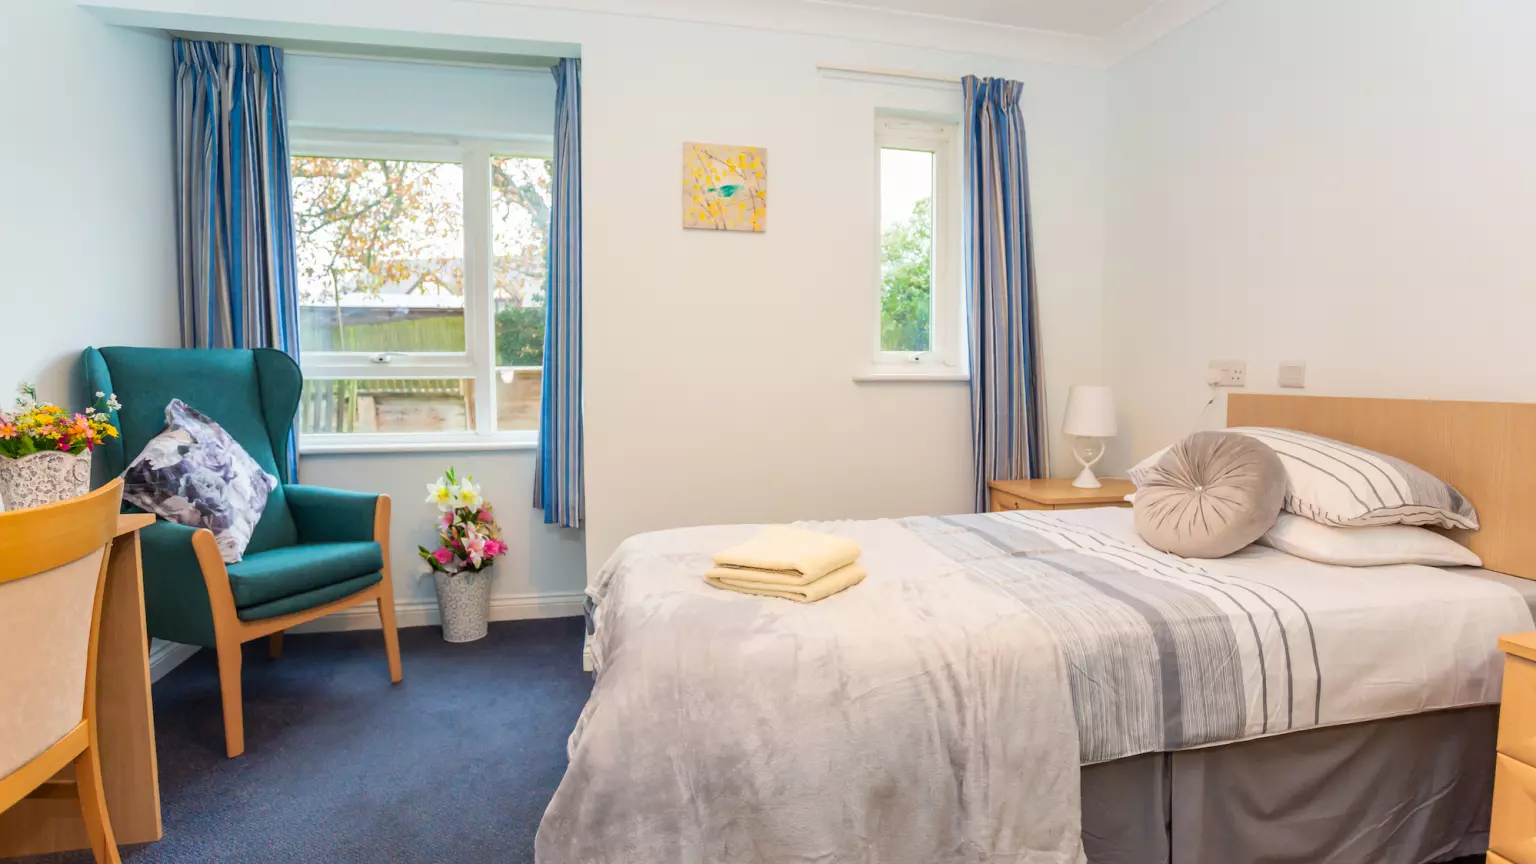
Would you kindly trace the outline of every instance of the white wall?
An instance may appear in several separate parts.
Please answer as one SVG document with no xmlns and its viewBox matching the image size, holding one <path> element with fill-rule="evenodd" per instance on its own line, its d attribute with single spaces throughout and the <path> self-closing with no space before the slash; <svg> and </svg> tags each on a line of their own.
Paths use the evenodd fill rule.
<svg viewBox="0 0 1536 864">
<path fill-rule="evenodd" d="M 877 107 L 960 114 L 960 92 L 829 79 L 815 71 L 816 63 L 1004 74 L 1024 79 L 1048 390 L 1055 430 L 1069 385 L 1097 381 L 1101 368 L 1103 96 L 1098 75 L 1078 70 L 769 33 L 678 25 L 648 25 L 620 41 L 584 39 L 585 133 L 586 209 L 587 466 L 589 570 L 634 532 L 679 525 L 966 512 L 972 503 L 969 393 L 966 383 L 859 384 L 851 377 L 867 365 L 877 281 L 873 126 Z M 762 235 L 680 231 L 677 197 L 679 146 L 684 140 L 752 144 L 769 150 L 768 230 Z"/>
<path fill-rule="evenodd" d="M 1205 398 L 1204 369 L 1209 358 L 1247 359 L 1250 390 L 1275 391 L 1278 362 L 1305 359 L 1309 392 L 1316 394 L 1536 401 L 1536 354 L 1528 348 L 1536 316 L 1536 173 L 1536 101 L 1529 96 L 1536 73 L 1536 5 L 1506 0 L 1231 0 L 1110 72 L 1110 264 L 1106 285 L 1106 353 L 1126 414 L 1112 460 L 1118 468 L 1189 431 Z"/>
<path fill-rule="evenodd" d="M 524 137 L 552 139 L 555 86 L 550 73 L 408 61 L 386 61 L 289 53 L 285 59 L 289 125 L 293 128 L 313 127 L 360 132 L 387 132 L 498 139 Z"/>
<path fill-rule="evenodd" d="M 179 343 L 172 186 L 170 45 L 165 38 L 108 26 L 66 0 L 7 0 L 0 8 L 0 113 L 6 120 L 0 139 L 0 164 L 6 165 L 4 186 L 0 193 L 0 257 L 5 263 L 0 289 L 0 403 L 9 406 L 17 380 L 37 382 L 43 398 L 79 407 L 85 398 L 76 360 L 87 345 L 173 346 Z"/>
<path fill-rule="evenodd" d="M 820 6 L 791 10 L 805 26 L 754 13 L 764 27 L 690 23 L 610 3 L 616 14 L 538 8 L 540 4 L 455 3 L 438 0 L 91 0 L 112 19 L 198 30 L 337 40 L 351 38 L 428 45 L 515 40 L 517 53 L 539 53 L 531 41 L 579 45 L 583 63 L 587 559 L 591 571 L 630 533 L 669 526 L 732 521 L 885 516 L 965 511 L 971 503 L 967 389 L 964 384 L 872 385 L 852 381 L 863 366 L 876 289 L 873 126 L 876 107 L 959 114 L 959 91 L 826 79 L 814 66 L 834 64 L 1012 76 L 1025 81 L 1048 393 L 1054 430 L 1070 384 L 1099 381 L 1103 369 L 1101 292 L 1104 239 L 1105 102 L 1102 73 L 1088 69 L 912 47 L 929 33 L 936 44 L 998 47 L 1012 38 L 987 28 L 946 24 L 923 28 L 907 18 L 871 19 L 859 39 L 820 36 L 811 15 L 846 19 L 853 11 Z M 769 226 L 763 235 L 683 232 L 679 215 L 680 147 L 686 141 L 752 144 L 769 150 Z M 710 6 L 728 17 L 747 7 Z M 1071 462 L 1058 446 L 1057 466 Z"/>
<path fill-rule="evenodd" d="M 432 580 L 418 553 L 418 545 L 435 546 L 436 507 L 425 503 L 426 486 L 451 465 L 462 475 L 472 475 L 491 499 L 509 551 L 494 567 L 492 589 L 493 615 L 498 618 L 549 617 L 581 614 L 585 567 L 582 533 L 543 525 L 542 513 L 530 507 L 535 454 L 525 451 L 390 454 L 308 455 L 301 457 L 301 473 L 304 483 L 389 494 L 392 500 L 392 562 L 398 610 L 403 627 L 432 622 L 436 605 Z M 375 627 L 377 616 L 361 609 L 360 623 Z M 360 621 L 337 620 L 326 626 L 353 626 Z"/>
</svg>

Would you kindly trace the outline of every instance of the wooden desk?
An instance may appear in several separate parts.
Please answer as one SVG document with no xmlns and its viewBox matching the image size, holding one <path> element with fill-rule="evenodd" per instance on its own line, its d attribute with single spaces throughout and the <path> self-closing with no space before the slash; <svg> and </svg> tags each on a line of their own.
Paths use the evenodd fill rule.
<svg viewBox="0 0 1536 864">
<path fill-rule="evenodd" d="M 103 602 L 97 680 L 99 739 L 104 790 L 112 824 L 119 846 L 159 840 L 163 835 L 161 819 L 138 530 L 154 521 L 152 514 L 121 514 L 109 558 Z M 0 815 L 0 858 L 90 848 L 77 801 L 70 797 L 51 797 L 45 794 L 23 800 Z M 72 766 L 57 779 L 72 782 Z M 46 793 L 48 783 L 38 793 Z"/>
</svg>

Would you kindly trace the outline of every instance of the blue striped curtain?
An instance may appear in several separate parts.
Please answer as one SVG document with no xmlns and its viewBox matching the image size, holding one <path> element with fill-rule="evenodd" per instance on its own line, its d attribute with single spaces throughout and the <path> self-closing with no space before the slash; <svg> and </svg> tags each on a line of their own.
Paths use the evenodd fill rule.
<svg viewBox="0 0 1536 864">
<path fill-rule="evenodd" d="M 1039 331 L 1031 229 L 1025 127 L 1020 104 L 1021 82 L 967 76 L 962 81 L 965 106 L 965 168 L 963 232 L 965 301 L 967 307 L 975 481 L 975 506 L 978 512 L 986 510 L 989 479 L 1024 479 L 1042 476 L 1047 460 L 1047 432 L 1039 347 Z"/>
<path fill-rule="evenodd" d="M 546 523 L 575 528 L 582 524 L 584 476 L 582 400 L 581 191 L 580 73 L 578 60 L 564 58 L 552 69 L 557 85 L 554 139 L 551 221 L 548 244 L 545 339 L 543 357 L 539 458 L 535 474 L 534 506 L 543 509 Z"/>
<path fill-rule="evenodd" d="M 282 51 L 274 47 L 178 39 L 174 43 L 175 77 L 176 215 L 178 227 L 178 269 L 182 344 L 190 348 L 279 348 L 297 359 L 299 352 L 296 264 Z M 286 483 L 297 481 L 297 452 L 290 435 Z"/>
</svg>

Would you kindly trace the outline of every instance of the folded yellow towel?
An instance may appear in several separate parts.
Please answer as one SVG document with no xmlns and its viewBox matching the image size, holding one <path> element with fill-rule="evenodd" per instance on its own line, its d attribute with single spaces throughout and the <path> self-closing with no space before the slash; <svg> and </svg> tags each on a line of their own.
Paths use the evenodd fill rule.
<svg viewBox="0 0 1536 864">
<path fill-rule="evenodd" d="M 743 593 L 783 598 L 804 603 L 815 602 L 857 584 L 865 578 L 866 572 L 862 565 L 852 563 L 841 567 L 819 578 L 806 583 L 786 581 L 783 573 L 737 568 L 714 567 L 706 575 L 706 581 L 715 587 Z"/>
<path fill-rule="evenodd" d="M 771 571 L 784 578 L 780 585 L 805 585 L 856 561 L 861 553 L 859 546 L 850 539 L 781 525 L 767 526 L 749 541 L 716 554 L 713 559 L 718 568 L 739 568 L 757 571 Z M 741 577 L 754 581 L 763 581 L 763 574 L 755 573 Z"/>
</svg>

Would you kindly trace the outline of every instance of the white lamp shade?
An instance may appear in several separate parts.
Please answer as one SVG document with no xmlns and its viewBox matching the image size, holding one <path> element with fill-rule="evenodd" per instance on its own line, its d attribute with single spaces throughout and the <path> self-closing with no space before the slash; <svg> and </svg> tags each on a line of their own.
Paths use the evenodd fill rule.
<svg viewBox="0 0 1536 864">
<path fill-rule="evenodd" d="M 1111 437 L 1117 434 L 1116 417 L 1112 389 L 1103 385 L 1074 385 L 1070 391 L 1063 428 L 1065 434 L 1076 436 L 1104 438 Z"/>
</svg>

